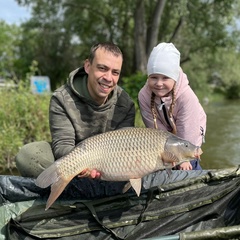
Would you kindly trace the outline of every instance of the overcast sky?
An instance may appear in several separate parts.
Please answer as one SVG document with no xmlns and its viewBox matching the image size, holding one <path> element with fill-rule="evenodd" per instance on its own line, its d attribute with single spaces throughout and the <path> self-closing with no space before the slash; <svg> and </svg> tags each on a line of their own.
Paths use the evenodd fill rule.
<svg viewBox="0 0 240 240">
<path fill-rule="evenodd" d="M 30 18 L 30 11 L 28 8 L 24 7 L 20 7 L 15 0 L 0 0 L 0 19 L 3 20 L 9 24 L 18 24 L 18 25 L 23 22 Z"/>
</svg>

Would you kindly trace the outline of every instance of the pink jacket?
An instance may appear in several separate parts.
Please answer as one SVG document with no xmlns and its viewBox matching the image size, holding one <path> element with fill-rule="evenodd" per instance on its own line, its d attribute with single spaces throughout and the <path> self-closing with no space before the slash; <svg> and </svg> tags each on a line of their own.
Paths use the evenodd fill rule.
<svg viewBox="0 0 240 240">
<path fill-rule="evenodd" d="M 197 97 L 189 85 L 189 82 L 185 73 L 181 69 L 179 78 L 176 85 L 176 103 L 173 110 L 173 118 L 176 125 L 177 131 L 177 136 L 189 141 L 197 146 L 201 146 L 203 141 L 206 130 L 206 115 Z M 143 121 L 146 127 L 154 128 L 154 124 L 153 117 L 151 110 L 151 91 L 146 83 L 140 91 L 138 95 L 139 104 Z M 156 96 L 155 99 L 155 105 L 157 113 L 157 124 L 159 129 L 170 131 L 172 130 L 171 126 L 167 122 L 164 116 L 163 111 L 161 105 L 161 99 Z M 171 103 L 172 96 L 162 98 L 162 100 L 165 104 L 165 106 L 168 110 Z"/>
</svg>

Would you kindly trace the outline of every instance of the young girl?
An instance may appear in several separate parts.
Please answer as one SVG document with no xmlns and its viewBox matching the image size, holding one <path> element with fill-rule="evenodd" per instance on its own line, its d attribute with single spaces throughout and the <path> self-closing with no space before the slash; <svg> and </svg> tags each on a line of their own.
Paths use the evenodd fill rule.
<svg viewBox="0 0 240 240">
<path fill-rule="evenodd" d="M 201 146 L 203 142 L 206 129 L 206 115 L 197 97 L 189 85 L 189 82 L 186 75 L 180 67 L 180 54 L 179 52 L 172 43 L 161 43 L 154 47 L 148 60 L 147 69 L 148 78 L 146 84 L 140 91 L 138 96 L 139 104 L 143 121 L 148 128 L 159 128 L 171 132 L 184 139 L 189 141 L 197 146 Z M 191 162 L 185 162 L 178 166 L 178 169 L 183 170 L 201 170 L 201 167 L 198 161 L 193 159 Z"/>
</svg>

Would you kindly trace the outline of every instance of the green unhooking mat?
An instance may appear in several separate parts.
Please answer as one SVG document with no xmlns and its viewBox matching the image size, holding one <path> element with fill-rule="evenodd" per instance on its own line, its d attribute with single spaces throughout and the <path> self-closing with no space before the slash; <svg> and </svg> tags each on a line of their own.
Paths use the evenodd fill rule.
<svg viewBox="0 0 240 240">
<path fill-rule="evenodd" d="M 86 179 L 81 181 L 77 179 L 71 183 L 65 191 L 49 210 L 45 211 L 46 200 L 49 194 L 49 189 L 40 189 L 36 187 L 33 179 L 9 176 L 1 176 L 1 202 L 0 213 L 2 217 L 2 239 L 24 239 L 28 240 L 35 239 L 56 239 L 73 240 L 78 239 L 85 240 L 99 239 L 103 240 L 120 239 L 134 240 L 139 239 L 167 239 L 163 236 L 177 236 L 173 239 L 240 239 L 240 169 L 236 168 L 198 172 L 189 177 L 184 171 L 174 171 L 170 177 L 164 172 L 158 172 L 143 178 L 143 190 L 139 198 L 131 191 L 125 194 L 120 193 L 125 183 L 112 183 Z"/>
</svg>

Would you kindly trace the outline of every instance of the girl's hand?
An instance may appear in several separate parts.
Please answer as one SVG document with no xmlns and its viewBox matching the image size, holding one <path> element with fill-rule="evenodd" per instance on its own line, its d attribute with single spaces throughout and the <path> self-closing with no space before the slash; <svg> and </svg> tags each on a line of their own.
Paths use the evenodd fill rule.
<svg viewBox="0 0 240 240">
<path fill-rule="evenodd" d="M 190 162 L 184 162 L 178 166 L 178 169 L 181 170 L 192 170 L 192 166 Z"/>
</svg>

